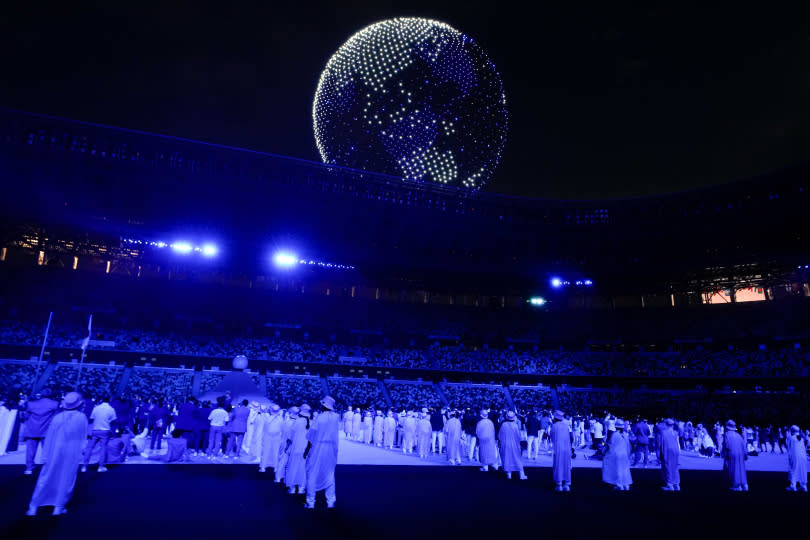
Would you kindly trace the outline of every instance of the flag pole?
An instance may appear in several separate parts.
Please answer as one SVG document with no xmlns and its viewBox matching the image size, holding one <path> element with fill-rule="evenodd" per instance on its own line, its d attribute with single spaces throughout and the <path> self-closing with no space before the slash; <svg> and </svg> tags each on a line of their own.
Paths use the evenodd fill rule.
<svg viewBox="0 0 810 540">
<path fill-rule="evenodd" d="M 40 354 L 37 361 L 35 372 L 35 376 L 32 385 L 32 394 L 36 390 L 36 386 L 38 381 L 40 368 L 43 358 L 48 336 L 50 327 L 52 322 L 53 312 L 50 312 L 48 321 L 44 335 Z"/>
<path fill-rule="evenodd" d="M 75 386 L 74 390 L 78 392 L 79 390 L 79 386 L 80 378 L 83 366 L 83 362 L 85 357 L 86 352 L 92 332 L 92 314 L 90 314 L 88 324 L 88 336 L 82 342 L 81 346 L 82 352 L 77 373 L 77 377 Z"/>
</svg>

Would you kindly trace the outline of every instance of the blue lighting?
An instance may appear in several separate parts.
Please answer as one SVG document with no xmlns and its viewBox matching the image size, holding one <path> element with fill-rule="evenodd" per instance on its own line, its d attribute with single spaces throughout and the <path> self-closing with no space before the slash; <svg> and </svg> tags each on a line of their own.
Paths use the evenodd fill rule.
<svg viewBox="0 0 810 540">
<path fill-rule="evenodd" d="M 288 252 L 278 252 L 273 256 L 273 260 L 276 266 L 283 268 L 289 268 L 297 264 L 299 260 L 296 255 Z"/>
<path fill-rule="evenodd" d="M 561 279 L 557 277 L 553 277 L 552 279 L 551 277 L 550 283 L 553 288 L 558 288 L 562 287 L 563 283 Z"/>
<path fill-rule="evenodd" d="M 171 244 L 171 248 L 175 251 L 182 254 L 186 254 L 191 253 L 194 249 L 192 245 L 186 242 L 178 242 Z"/>
<path fill-rule="evenodd" d="M 546 300 L 544 298 L 540 297 L 530 297 L 528 301 L 530 305 L 540 307 L 538 306 L 542 306 L 546 304 Z"/>
<path fill-rule="evenodd" d="M 217 255 L 218 253 L 218 247 L 212 244 L 205 244 L 202 248 L 202 254 L 207 257 L 213 257 Z"/>
</svg>

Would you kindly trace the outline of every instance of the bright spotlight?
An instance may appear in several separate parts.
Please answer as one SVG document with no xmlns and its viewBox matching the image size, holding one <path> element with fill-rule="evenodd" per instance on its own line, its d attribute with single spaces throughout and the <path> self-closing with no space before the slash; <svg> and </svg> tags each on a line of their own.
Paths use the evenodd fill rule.
<svg viewBox="0 0 810 540">
<path fill-rule="evenodd" d="M 278 252 L 274 255 L 273 260 L 276 265 L 280 267 L 287 268 L 294 266 L 298 261 L 297 256 L 291 253 L 287 252 Z"/>
<path fill-rule="evenodd" d="M 218 247 L 212 244 L 206 244 L 202 246 L 202 254 L 207 257 L 213 257 L 217 255 L 218 253 Z"/>
<path fill-rule="evenodd" d="M 186 242 L 176 242 L 178 243 L 171 244 L 171 248 L 175 251 L 182 254 L 186 254 L 190 253 L 193 249 L 192 245 Z"/>
<path fill-rule="evenodd" d="M 544 298 L 540 297 L 530 297 L 529 300 L 530 305 L 535 306 L 542 306 L 546 304 L 546 300 Z"/>
<path fill-rule="evenodd" d="M 553 288 L 560 288 L 563 284 L 562 280 L 561 279 L 557 277 L 553 277 L 552 279 L 551 277 L 550 283 Z"/>
</svg>

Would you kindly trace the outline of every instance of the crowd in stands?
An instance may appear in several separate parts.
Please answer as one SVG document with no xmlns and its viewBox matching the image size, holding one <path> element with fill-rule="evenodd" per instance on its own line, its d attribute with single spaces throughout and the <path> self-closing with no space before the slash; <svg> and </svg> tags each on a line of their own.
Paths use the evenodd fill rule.
<svg viewBox="0 0 810 540">
<path fill-rule="evenodd" d="M 35 383 L 36 373 L 35 363 L 30 361 L 25 361 L 15 362 L 11 361 L 9 362 L 0 363 L 0 396 L 12 396 L 21 393 L 28 393 L 33 387 Z"/>
<path fill-rule="evenodd" d="M 173 369 L 151 368 L 136 366 L 131 373 L 127 385 L 127 391 L 133 395 L 139 395 L 145 399 L 156 400 L 162 397 L 169 397 L 173 399 L 183 399 L 192 393 L 193 371 L 185 369 Z"/>
<path fill-rule="evenodd" d="M 329 378 L 328 381 L 329 392 L 341 407 L 354 406 L 358 406 L 364 409 L 371 409 L 375 410 L 387 408 L 385 398 L 376 380 L 369 380 L 342 378 Z"/>
<path fill-rule="evenodd" d="M 274 375 L 268 374 L 266 378 L 267 390 L 266 394 L 268 398 L 275 402 L 283 405 L 296 403 L 297 401 L 301 401 L 309 403 L 317 403 L 323 391 L 319 376 L 296 376 Z"/>
<path fill-rule="evenodd" d="M 94 395 L 104 393 L 114 393 L 123 372 L 123 366 L 106 366 L 86 363 L 81 366 L 81 374 L 79 374 L 79 363 L 64 364 L 60 363 L 55 368 L 48 381 L 49 386 L 53 389 L 60 391 L 77 387 L 77 377 L 79 377 L 78 387 L 82 388 Z"/>
<path fill-rule="evenodd" d="M 431 383 L 423 383 L 423 384 L 400 381 L 386 381 L 385 385 L 387 389 L 394 409 L 398 410 L 419 408 L 426 407 L 441 407 L 442 401 Z"/>
<path fill-rule="evenodd" d="M 497 385 L 475 385 L 448 383 L 443 383 L 442 388 L 450 404 L 455 407 L 470 406 L 477 408 L 484 408 L 503 409 L 508 407 L 502 387 Z"/>
<path fill-rule="evenodd" d="M 550 387 L 511 386 L 509 389 L 512 399 L 516 407 L 520 409 L 539 408 L 546 407 L 552 400 Z"/>
<path fill-rule="evenodd" d="M 339 363 L 351 358 L 367 365 L 455 371 L 568 375 L 683 377 L 787 377 L 810 376 L 810 351 L 790 343 L 778 348 L 760 346 L 745 348 L 730 346 L 720 349 L 699 346 L 679 349 L 671 346 L 666 350 L 593 351 L 586 347 L 580 350 L 545 349 L 535 345 L 518 346 L 510 344 L 500 347 L 456 344 L 443 346 L 437 342 L 423 348 L 404 348 L 381 345 L 369 346 L 351 346 L 310 340 L 304 335 L 299 340 L 265 337 L 187 336 L 175 333 L 163 334 L 146 330 L 109 331 L 98 328 L 89 348 L 109 348 L 99 344 L 114 343 L 112 349 L 163 354 L 231 358 L 242 353 L 251 359 L 263 359 L 299 363 Z M 34 325 L 4 320 L 0 325 L 0 342 L 11 345 L 41 345 L 43 329 Z M 86 334 L 86 330 L 75 328 L 70 331 L 56 330 L 49 334 L 49 346 L 76 348 Z"/>
</svg>

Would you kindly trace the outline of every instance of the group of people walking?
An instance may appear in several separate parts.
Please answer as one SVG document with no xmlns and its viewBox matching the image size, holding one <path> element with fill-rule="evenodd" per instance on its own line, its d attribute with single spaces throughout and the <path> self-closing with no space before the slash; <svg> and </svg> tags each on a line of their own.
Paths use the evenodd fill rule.
<svg viewBox="0 0 810 540">
<path fill-rule="evenodd" d="M 41 506 L 53 506 L 53 515 L 66 514 L 66 506 L 71 498 L 79 468 L 84 472 L 95 447 L 100 444 L 101 450 L 98 472 L 106 472 L 107 447 L 112 443 L 112 426 L 116 418 L 114 409 L 103 398 L 88 415 L 83 411 L 84 399 L 78 392 L 68 392 L 60 402 L 50 399 L 50 392 L 44 391 L 29 402 L 23 427 L 27 450 L 25 474 L 33 474 L 34 459 L 40 446 L 43 464 L 26 515 L 35 516 Z M 307 404 L 291 408 L 286 419 L 282 419 L 280 406 L 272 404 L 261 420 L 266 425 L 262 432 L 260 466 L 262 471 L 273 468 L 276 482 L 285 482 L 291 493 L 306 494 L 305 508 L 314 508 L 318 491 L 325 491 L 327 507 L 332 508 L 336 502 L 335 469 L 337 462 L 340 420 L 335 410 L 335 399 L 326 395 L 319 403 L 319 409 L 315 411 Z M 161 461 L 179 461 L 188 451 L 187 441 L 175 427 L 166 454 L 161 454 Z M 209 413 L 212 424 L 223 416 L 215 412 L 219 407 Z M 211 437 L 216 437 L 216 429 L 211 429 Z"/>
<path fill-rule="evenodd" d="M 191 398 L 170 416 L 159 411 L 152 421 L 152 430 L 173 427 L 167 453 L 148 456 L 166 462 L 185 460 L 192 448 L 206 447 L 206 457 L 245 453 L 259 465 L 260 472 L 273 471 L 275 483 L 284 483 L 290 494 L 306 494 L 306 508 L 314 508 L 316 492 L 324 491 L 328 508 L 336 504 L 335 479 L 340 429 L 347 439 L 412 454 L 415 448 L 420 458 L 443 453 L 450 465 L 460 465 L 463 457 L 476 460 L 482 471 L 502 469 L 509 479 L 515 474 L 525 481 L 524 458 L 537 458 L 541 441 L 552 455 L 552 476 L 556 491 L 571 491 L 571 472 L 577 440 L 572 419 L 557 409 L 544 422 L 538 417 L 522 417 L 511 411 L 452 409 L 393 412 L 365 411 L 348 407 L 342 415 L 337 414 L 335 399 L 325 396 L 316 411 L 306 403 L 283 410 L 277 403 L 263 407 L 245 402 L 230 408 L 224 395 L 214 408 L 202 407 Z M 40 506 L 53 506 L 54 515 L 63 514 L 73 491 L 78 470 L 85 472 L 95 448 L 99 447 L 99 472 L 106 472 L 106 463 L 125 461 L 133 440 L 129 427 L 121 426 L 117 411 L 104 396 L 88 412 L 82 395 L 69 391 L 59 403 L 45 389 L 27 403 L 22 426 L 26 449 L 26 474 L 33 474 L 35 457 L 40 450 L 43 463 L 27 514 L 35 515 Z M 606 430 L 593 434 L 602 460 L 602 479 L 617 490 L 627 491 L 633 483 L 631 469 L 634 457 L 647 463 L 644 447 L 651 443 L 661 468 L 662 490 L 679 492 L 681 440 L 675 420 L 667 418 L 651 428 L 644 422 L 629 423 L 611 416 L 606 422 Z M 726 421 L 719 446 L 728 487 L 735 491 L 748 491 L 746 464 L 749 455 L 748 446 L 733 420 Z M 789 491 L 807 491 L 807 450 L 803 432 L 796 426 L 791 426 L 785 439 L 788 457 Z M 194 421 L 203 412 L 207 422 L 207 446 Z M 227 448 L 221 436 L 230 425 Z"/>
</svg>

